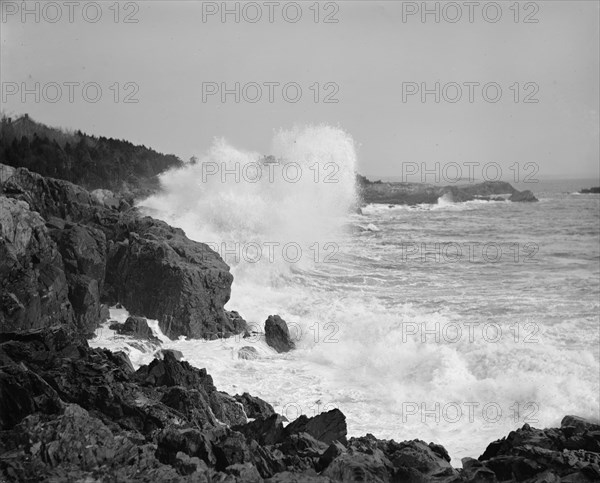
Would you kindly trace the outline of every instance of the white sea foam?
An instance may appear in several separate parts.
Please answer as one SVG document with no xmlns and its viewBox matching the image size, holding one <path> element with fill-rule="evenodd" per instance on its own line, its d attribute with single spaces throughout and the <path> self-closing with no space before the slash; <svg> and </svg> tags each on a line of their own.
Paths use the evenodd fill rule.
<svg viewBox="0 0 600 483">
<path fill-rule="evenodd" d="M 185 230 L 190 239 L 215 243 L 299 243 L 305 256 L 293 263 L 281 257 L 256 263 L 223 254 L 235 277 L 228 308 L 238 310 L 252 325 L 261 327 L 269 314 L 281 314 L 297 339 L 297 351 L 278 355 L 262 341 L 235 338 L 219 341 L 165 341 L 164 346 L 176 348 L 196 367 L 206 367 L 220 389 L 232 392 L 248 391 L 268 401 L 292 420 L 299 411 L 310 415 L 337 405 L 347 416 L 350 435 L 372 434 L 397 440 L 419 438 L 445 445 L 457 466 L 462 456 L 479 456 L 488 443 L 529 421 L 535 426 L 557 425 L 564 414 L 573 413 L 586 417 L 598 416 L 598 339 L 593 292 L 599 289 L 588 271 L 570 273 L 573 303 L 564 298 L 564 275 L 558 273 L 548 257 L 538 256 L 539 264 L 464 262 L 453 264 L 404 262 L 399 255 L 399 242 L 535 241 L 550 250 L 544 213 L 535 218 L 522 205 L 478 200 L 459 204 L 447 199 L 436 205 L 403 206 L 367 205 L 361 215 L 348 215 L 355 201 L 354 176 L 356 161 L 352 139 L 346 132 L 323 125 L 277 132 L 271 152 L 284 164 L 294 162 L 303 168 L 304 177 L 294 184 L 281 179 L 251 183 L 213 176 L 203 181 L 201 163 L 162 176 L 162 193 L 143 202 L 141 208 Z M 505 336 L 494 343 L 480 335 L 470 342 L 466 336 L 454 342 L 407 334 L 407 328 L 421 327 L 434 332 L 439 327 L 469 323 L 496 323 Z M 254 163 L 261 155 L 234 148 L 221 139 L 212 146 L 200 162 L 226 164 L 229 169 Z M 541 328 L 536 344 L 514 338 L 514 324 L 533 320 Z M 337 183 L 314 182 L 313 163 L 336 163 Z M 115 348 L 126 344 L 103 327 L 103 335 L 92 343 Z M 235 352 L 245 345 L 255 346 L 261 356 L 256 360 L 239 360 Z M 335 243 L 335 261 L 323 262 L 323 244 Z M 136 364 L 148 362 L 153 355 L 129 349 Z M 486 403 L 503 411 L 496 422 L 493 413 L 482 414 Z M 381 231 L 347 230 L 348 225 L 372 226 Z M 462 408 L 462 416 L 453 422 L 451 408 Z M 595 245 L 581 241 L 583 254 Z M 550 209 L 552 204 L 536 204 L 538 210 Z M 434 409 L 440 403 L 440 414 L 421 412 Z M 152 323 L 153 330 L 161 337 L 157 323 Z M 315 246 L 322 250 L 315 262 Z"/>
</svg>

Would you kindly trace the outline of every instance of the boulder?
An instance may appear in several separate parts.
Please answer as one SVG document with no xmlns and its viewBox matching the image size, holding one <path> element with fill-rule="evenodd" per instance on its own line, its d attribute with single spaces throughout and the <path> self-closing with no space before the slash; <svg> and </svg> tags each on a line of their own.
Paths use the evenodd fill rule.
<svg viewBox="0 0 600 483">
<path fill-rule="evenodd" d="M 338 441 L 342 443 L 346 443 L 346 436 L 347 432 L 346 419 L 343 413 L 337 408 L 310 418 L 304 415 L 302 415 L 288 425 L 285 429 L 287 435 L 295 434 L 301 432 L 306 432 L 318 440 L 328 444 L 334 441 Z"/>
<path fill-rule="evenodd" d="M 265 323 L 265 339 L 268 345 L 274 348 L 278 353 L 287 352 L 295 348 L 295 344 L 290 337 L 289 330 L 285 321 L 279 315 L 269 315 Z"/>
<path fill-rule="evenodd" d="M 143 384 L 157 387 L 164 386 L 180 386 L 190 389 L 197 389 L 201 387 L 209 394 L 216 391 L 211 376 L 207 374 L 206 369 L 198 369 L 191 366 L 187 361 L 177 361 L 174 355 L 171 351 L 164 351 L 162 360 L 154 359 L 149 365 L 140 367 L 135 374 L 135 379 Z"/>
<path fill-rule="evenodd" d="M 123 324 L 116 323 L 110 324 L 110 329 L 114 330 L 121 335 L 126 335 L 138 339 L 147 340 L 159 344 L 162 342 L 154 335 L 147 323 L 147 321 L 144 317 L 134 316 L 129 316 Z"/>
<path fill-rule="evenodd" d="M 107 268 L 107 282 L 113 287 L 113 297 L 127 307 L 130 311 L 159 321 L 160 328 L 168 337 L 175 339 L 182 335 L 194 338 L 218 336 L 224 337 L 245 331 L 245 323 L 227 316 L 223 307 L 229 299 L 233 277 L 222 259 L 206 245 L 189 240 L 181 230 L 171 228 L 167 224 L 147 217 L 143 218 L 130 217 L 123 222 L 127 224 L 126 236 L 112 244 L 109 250 L 109 262 Z"/>
<path fill-rule="evenodd" d="M 246 392 L 241 395 L 234 395 L 235 400 L 241 404 L 248 418 L 267 418 L 275 414 L 274 408 L 267 402 L 257 397 L 252 396 Z"/>
</svg>

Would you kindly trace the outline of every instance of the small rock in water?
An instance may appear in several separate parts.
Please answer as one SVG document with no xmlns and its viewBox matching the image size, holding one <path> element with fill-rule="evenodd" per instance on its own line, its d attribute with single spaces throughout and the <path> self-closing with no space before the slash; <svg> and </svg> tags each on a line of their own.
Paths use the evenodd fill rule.
<svg viewBox="0 0 600 483">
<path fill-rule="evenodd" d="M 277 315 L 270 315 L 265 323 L 265 338 L 268 345 L 272 347 L 278 352 L 287 352 L 295 348 L 295 343 L 290 339 L 289 330 L 285 321 Z"/>
<path fill-rule="evenodd" d="M 117 331 L 118 334 L 123 335 L 127 335 L 139 339 L 148 340 L 160 344 L 160 340 L 154 335 L 147 323 L 147 320 L 143 317 L 129 316 L 124 324 L 114 323 L 110 325 L 110 329 Z"/>
</svg>

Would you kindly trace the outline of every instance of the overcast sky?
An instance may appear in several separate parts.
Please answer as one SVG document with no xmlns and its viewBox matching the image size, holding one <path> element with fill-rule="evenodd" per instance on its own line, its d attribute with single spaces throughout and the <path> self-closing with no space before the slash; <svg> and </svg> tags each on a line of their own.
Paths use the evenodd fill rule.
<svg viewBox="0 0 600 483">
<path fill-rule="evenodd" d="M 559 177 L 599 177 L 599 3 L 595 1 L 520 2 L 482 2 L 470 7 L 467 2 L 428 2 L 429 9 L 439 8 L 439 24 L 433 12 L 422 18 L 421 2 L 323 2 L 316 9 L 314 2 L 288 2 L 239 4 L 239 24 L 232 13 L 221 19 L 221 2 L 122 2 L 117 10 L 112 2 L 75 2 L 71 10 L 61 0 L 50 6 L 28 2 L 34 12 L 22 17 L 21 2 L 3 1 L 1 78 L 3 91 L 2 110 L 11 115 L 26 113 L 45 124 L 78 129 L 94 134 L 122 138 L 186 158 L 204 153 L 215 137 L 224 137 L 235 147 L 267 153 L 274 130 L 307 123 L 326 123 L 339 126 L 351 134 L 357 144 L 360 171 L 371 176 L 399 176 L 402 163 L 469 162 L 498 162 L 504 167 L 532 162 L 539 166 L 538 178 Z M 240 103 L 229 93 L 223 103 L 219 92 L 209 96 L 207 89 L 225 86 L 235 90 L 235 82 L 240 82 Z M 423 99 L 415 89 L 434 89 L 439 81 L 439 104 L 432 92 Z M 21 97 L 23 87 L 34 90 L 39 82 L 39 103 L 34 94 Z M 97 84 L 102 88 L 102 96 L 93 104 Z M 258 85 L 262 88 L 262 98 L 253 104 Z M 462 89 L 462 98 L 453 103 L 458 94 L 457 85 Z M 69 102 L 69 82 L 72 86 L 73 102 Z M 253 23 L 260 9 L 263 17 Z"/>
</svg>

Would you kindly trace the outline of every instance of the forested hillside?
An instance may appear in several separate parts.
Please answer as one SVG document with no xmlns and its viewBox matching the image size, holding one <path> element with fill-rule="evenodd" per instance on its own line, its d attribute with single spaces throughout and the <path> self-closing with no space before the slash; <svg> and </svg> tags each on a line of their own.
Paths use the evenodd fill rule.
<svg viewBox="0 0 600 483">
<path fill-rule="evenodd" d="M 47 126 L 33 120 L 27 114 L 17 118 L 3 116 L 0 123 L 0 163 L 16 167 L 24 167 L 42 175 L 66 180 L 80 185 L 90 190 L 103 188 L 126 194 L 142 196 L 158 188 L 157 175 L 165 170 L 183 165 L 179 158 L 173 155 L 164 155 L 144 146 L 136 145 L 124 140 L 89 135 L 78 131 L 72 132 Z"/>
</svg>

